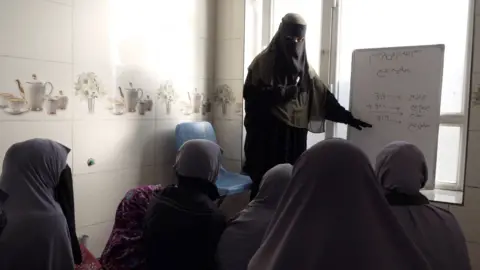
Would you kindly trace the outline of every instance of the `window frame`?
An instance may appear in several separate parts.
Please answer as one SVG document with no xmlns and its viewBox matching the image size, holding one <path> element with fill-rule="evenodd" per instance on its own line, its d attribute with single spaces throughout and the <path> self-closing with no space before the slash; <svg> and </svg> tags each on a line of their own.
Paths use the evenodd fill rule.
<svg viewBox="0 0 480 270">
<path fill-rule="evenodd" d="M 244 17 L 245 21 L 249 16 L 246 14 L 253 11 L 253 14 L 248 14 L 252 16 L 254 21 L 251 29 L 247 28 L 248 23 L 244 22 L 244 48 L 250 46 L 254 48 L 254 53 L 259 53 L 268 43 L 268 33 L 270 30 L 270 24 L 272 11 L 270 5 L 271 0 L 244 0 L 244 11 L 245 9 Z M 245 161 L 245 157 L 244 148 L 246 131 L 243 122 L 243 118 L 245 114 L 245 103 L 243 102 L 242 120 L 242 133 L 241 138 L 242 142 L 241 147 L 241 159 L 242 165 Z M 246 59 L 246 50 L 244 50 L 244 70 L 247 71 L 249 65 L 252 59 Z M 248 72 L 244 72 L 244 81 L 249 73 Z M 260 30 L 260 39 L 258 33 Z"/>
<path fill-rule="evenodd" d="M 466 53 L 467 59 L 465 69 L 464 87 L 462 113 L 440 114 L 440 126 L 451 126 L 460 127 L 460 152 L 459 156 L 457 178 L 455 183 L 448 183 L 436 181 L 430 178 L 426 186 L 431 186 L 437 189 L 460 191 L 464 189 L 467 152 L 468 124 L 470 105 L 472 68 L 473 44 L 475 17 L 475 0 L 470 0 L 469 7 Z M 339 25 L 341 18 L 341 4 L 342 0 L 324 0 L 322 11 L 322 33 L 320 59 L 320 67 L 315 67 L 318 71 L 321 80 L 327 84 L 334 95 L 338 97 L 338 83 L 337 78 L 338 68 L 337 61 L 339 37 Z M 267 46 L 276 29 L 273 23 L 273 14 L 275 0 L 260 0 L 263 2 L 262 15 L 262 48 Z M 325 138 L 333 138 L 337 133 L 337 124 L 327 121 L 326 125 Z"/>
<path fill-rule="evenodd" d="M 470 106 L 471 80 L 472 72 L 473 37 L 474 33 L 475 4 L 475 0 L 469 0 L 469 9 L 467 29 L 466 52 L 466 59 L 467 59 L 464 72 L 465 76 L 464 81 L 464 88 L 463 97 L 462 112 L 458 113 L 440 114 L 440 126 L 454 126 L 460 128 L 460 152 L 458 161 L 458 169 L 456 183 L 448 183 L 437 181 L 434 179 L 429 179 L 426 186 L 438 189 L 457 191 L 463 191 L 465 179 L 466 157 L 469 112 Z M 340 13 L 342 0 L 333 0 L 337 3 L 334 7 L 336 15 L 335 19 L 337 20 L 332 29 L 337 40 L 336 46 L 339 41 L 339 30 L 338 26 L 341 18 Z M 332 90 L 337 97 L 338 95 L 338 81 Z M 333 133 L 335 136 L 337 124 L 334 124 L 334 129 Z M 338 47 L 334 47 L 329 49 L 336 52 Z M 338 72 L 337 68 L 334 72 Z"/>
</svg>

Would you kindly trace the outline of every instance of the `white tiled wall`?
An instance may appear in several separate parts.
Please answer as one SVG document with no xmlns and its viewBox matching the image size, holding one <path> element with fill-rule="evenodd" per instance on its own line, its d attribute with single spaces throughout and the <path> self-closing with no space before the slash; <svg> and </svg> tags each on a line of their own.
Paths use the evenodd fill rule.
<svg viewBox="0 0 480 270">
<path fill-rule="evenodd" d="M 189 120 L 210 120 L 211 114 L 192 113 L 188 95 L 197 92 L 207 97 L 213 88 L 216 40 L 216 0 L 178 0 L 173 2 L 138 0 L 1 0 L 0 5 L 0 92 L 21 96 L 14 80 L 19 79 L 25 89 L 32 74 L 36 74 L 39 80 L 51 82 L 55 88 L 53 95 L 58 95 L 60 89 L 69 99 L 68 109 L 49 116 L 44 112 L 29 112 L 19 115 L 11 115 L 0 110 L 0 163 L 5 152 L 12 143 L 36 137 L 49 138 L 60 142 L 73 149 L 68 162 L 73 167 L 78 233 L 90 235 L 89 247 L 95 255 L 100 255 L 110 233 L 117 205 L 127 190 L 139 185 L 157 183 L 170 183 L 172 174 L 171 167 L 174 157 L 174 130 L 177 123 Z M 129 82 L 140 88 L 154 100 L 153 110 L 142 116 L 137 113 L 114 115 L 106 107 L 109 103 L 106 98 L 96 99 L 94 112 L 89 114 L 87 102 L 74 95 L 74 84 L 79 74 L 93 71 L 101 81 L 108 96 L 119 97 L 118 87 L 127 88 Z M 157 89 L 167 80 L 171 80 L 178 97 L 170 114 L 166 114 L 165 102 L 157 97 Z M 233 39 L 226 39 L 218 46 L 235 61 L 242 61 L 242 34 Z M 241 62 L 222 63 L 226 75 L 221 79 L 242 79 L 241 75 L 235 75 Z M 230 146 L 225 146 L 230 157 L 236 157 L 238 151 Z M 86 161 L 91 158 L 95 160 L 95 165 L 89 167 Z M 236 14 L 233 9 L 238 6 L 229 6 L 231 14 Z M 242 26 L 236 25 L 224 30 L 236 29 Z"/>
<path fill-rule="evenodd" d="M 100 254 L 111 230 L 116 206 L 127 190 L 141 184 L 170 182 L 175 151 L 173 131 L 177 123 L 187 120 L 210 119 L 210 115 L 187 115 L 181 107 L 188 103 L 188 93 L 195 88 L 213 101 L 216 87 L 227 84 L 236 99 L 222 109 L 221 103 L 212 103 L 213 121 L 219 142 L 225 151 L 224 165 L 228 170 L 239 171 L 241 167 L 242 143 L 242 118 L 241 109 L 244 72 L 244 0 L 178 0 L 180 7 L 172 7 L 172 3 L 152 5 L 152 1 L 126 0 L 120 1 L 96 0 L 0 0 L 0 91 L 20 95 L 14 80 L 27 81 L 34 72 L 40 80 L 50 81 L 54 86 L 56 95 L 60 89 L 69 97 L 69 108 L 53 116 L 40 112 L 11 115 L 0 112 L 0 161 L 9 146 L 13 143 L 35 137 L 52 138 L 73 149 L 68 161 L 73 166 L 78 228 L 78 234 L 90 234 L 89 247 L 96 256 Z M 480 106 L 471 106 L 468 144 L 465 201 L 464 206 L 441 205 L 454 213 L 464 229 L 474 269 L 480 269 L 480 171 L 477 164 L 480 159 Z M 88 113 L 87 104 L 73 95 L 73 84 L 79 73 L 95 72 L 111 95 L 118 97 L 117 86 L 126 87 L 129 81 L 144 89 L 155 101 L 153 112 L 144 116 L 133 114 L 115 116 L 105 109 L 105 101 L 97 100 L 94 114 Z M 194 6 L 193 16 L 183 18 L 187 12 L 176 12 L 176 19 L 164 24 L 165 32 L 159 27 L 129 43 L 130 49 L 123 53 L 119 64 L 116 45 L 112 40 L 111 33 L 117 22 L 112 4 L 119 3 L 123 5 L 134 5 L 154 10 L 157 15 L 180 10 L 182 6 Z M 155 99 L 157 87 L 165 80 L 172 80 L 179 97 L 173 106 L 171 114 L 167 115 L 164 101 Z M 480 4 L 477 4 L 475 29 L 472 85 L 480 84 Z M 188 63 L 172 64 L 176 58 L 185 59 L 182 55 L 190 56 Z M 155 45 L 154 50 L 143 47 L 150 39 Z M 87 166 L 88 158 L 96 160 L 95 166 Z M 145 63 L 142 59 L 146 56 L 156 61 Z M 135 22 L 133 16 L 119 19 Z M 172 35 L 179 29 L 183 29 L 179 37 Z M 155 23 L 156 16 L 143 22 Z M 183 39 L 194 42 L 176 42 Z"/>
<path fill-rule="evenodd" d="M 213 122 L 217 135 L 218 141 L 225 151 L 224 156 L 224 166 L 228 166 L 232 170 L 239 171 L 241 167 L 242 151 L 243 109 L 244 54 L 245 4 L 245 0 L 218 0 L 216 7 L 217 11 L 216 36 L 216 43 L 217 49 L 216 54 L 214 83 L 215 87 L 214 93 L 221 86 L 227 85 L 235 98 L 223 108 L 221 102 L 214 103 L 213 110 Z"/>
</svg>

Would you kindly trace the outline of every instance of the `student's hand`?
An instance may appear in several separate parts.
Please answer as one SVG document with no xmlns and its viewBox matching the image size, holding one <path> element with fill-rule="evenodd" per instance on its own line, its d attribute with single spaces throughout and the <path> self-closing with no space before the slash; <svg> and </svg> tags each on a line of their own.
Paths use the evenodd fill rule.
<svg viewBox="0 0 480 270">
<path fill-rule="evenodd" d="M 363 120 L 358 119 L 351 117 L 353 118 L 349 121 L 348 125 L 353 127 L 358 130 L 362 130 L 364 128 L 371 128 L 372 126 L 371 124 L 361 121 Z"/>
</svg>

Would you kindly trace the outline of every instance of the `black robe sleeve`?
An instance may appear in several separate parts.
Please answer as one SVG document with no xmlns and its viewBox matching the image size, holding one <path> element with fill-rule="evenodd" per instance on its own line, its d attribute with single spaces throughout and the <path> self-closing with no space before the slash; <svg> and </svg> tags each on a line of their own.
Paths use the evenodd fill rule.
<svg viewBox="0 0 480 270">
<path fill-rule="evenodd" d="M 68 165 L 61 174 L 59 183 L 55 189 L 55 196 L 56 200 L 60 205 L 65 216 L 68 226 L 71 243 L 72 250 L 75 264 L 80 265 L 83 260 L 79 242 L 76 234 L 75 217 L 74 201 L 73 184 L 73 179 L 71 170 Z"/>
<path fill-rule="evenodd" d="M 2 233 L 7 224 L 7 218 L 6 214 L 3 210 L 2 205 L 8 198 L 8 194 L 1 190 L 0 191 L 0 237 Z"/>
<path fill-rule="evenodd" d="M 265 110 L 281 102 L 285 101 L 284 94 L 281 87 L 263 86 L 259 86 L 253 85 L 250 70 L 246 78 L 243 91 L 243 95 L 245 102 L 245 107 L 246 111 L 260 111 Z M 325 110 L 326 114 L 325 118 L 330 121 L 342 123 L 346 124 L 350 123 L 353 118 L 352 114 L 342 106 L 331 92 L 327 89 L 326 94 L 326 106 Z"/>
<path fill-rule="evenodd" d="M 349 124 L 353 118 L 352 114 L 341 105 L 340 105 L 338 101 L 335 97 L 330 91 L 326 91 L 327 95 L 326 100 L 326 106 L 325 110 L 326 112 L 326 119 L 331 121 L 336 122 L 347 124 Z"/>
<path fill-rule="evenodd" d="M 215 211 L 217 212 L 212 219 L 212 221 L 210 231 L 210 238 L 212 242 L 209 245 L 209 249 L 211 249 L 211 254 L 215 254 L 212 256 L 212 260 L 208 269 L 217 270 L 219 270 L 216 254 L 217 254 L 217 247 L 223 233 L 227 226 L 227 220 L 226 216 L 221 213 L 220 210 Z"/>
</svg>

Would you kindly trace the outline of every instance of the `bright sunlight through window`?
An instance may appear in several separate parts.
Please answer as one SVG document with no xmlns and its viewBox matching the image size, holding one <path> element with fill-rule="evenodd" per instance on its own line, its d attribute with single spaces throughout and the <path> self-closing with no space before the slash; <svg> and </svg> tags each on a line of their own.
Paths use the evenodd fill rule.
<svg viewBox="0 0 480 270">
<path fill-rule="evenodd" d="M 307 20 L 307 54 L 309 61 L 319 74 L 325 74 L 326 70 L 320 70 L 321 45 L 332 41 L 336 37 L 332 50 L 337 59 L 329 73 L 335 74 L 337 98 L 344 107 L 349 107 L 352 52 L 357 49 L 368 48 L 445 44 L 445 56 L 441 108 L 441 124 L 439 132 L 436 173 L 435 186 L 442 189 L 462 190 L 463 182 L 466 141 L 470 68 L 470 52 L 472 19 L 470 0 L 338 0 L 338 13 L 332 18 L 322 18 L 322 8 L 329 9 L 335 1 L 301 0 L 296 1 L 284 0 L 262 0 L 264 8 L 271 21 L 271 25 L 267 26 L 271 33 L 270 38 L 277 30 L 283 16 L 288 12 L 300 13 Z M 346 125 L 334 124 L 333 136 L 346 138 L 347 130 Z M 322 25 L 338 25 L 338 29 L 332 29 L 332 36 L 322 36 Z M 322 134 L 309 134 L 308 145 L 313 144 L 324 138 Z"/>
<path fill-rule="evenodd" d="M 196 18 L 197 0 L 171 1 L 168 6 L 162 1 L 138 0 L 110 0 L 110 12 L 111 46 L 116 67 L 128 66 L 133 67 L 142 67 L 152 73 L 153 77 L 171 79 L 177 82 L 187 81 L 186 78 L 195 78 L 198 65 L 197 61 L 200 51 L 198 41 L 198 33 L 192 29 L 191 25 L 196 25 L 200 19 Z"/>
<path fill-rule="evenodd" d="M 352 53 L 355 49 L 385 47 L 437 44 L 445 44 L 445 58 L 441 107 L 442 122 L 439 133 L 435 187 L 454 189 L 461 189 L 462 183 L 465 153 L 465 137 L 467 121 L 469 76 L 470 69 L 469 64 L 468 51 L 470 44 L 470 0 L 340 0 L 340 8 L 338 42 L 338 55 L 337 72 L 339 101 L 345 106 L 349 105 L 351 64 Z M 335 132 L 336 137 L 346 137 L 346 126 L 337 124 Z"/>
</svg>

